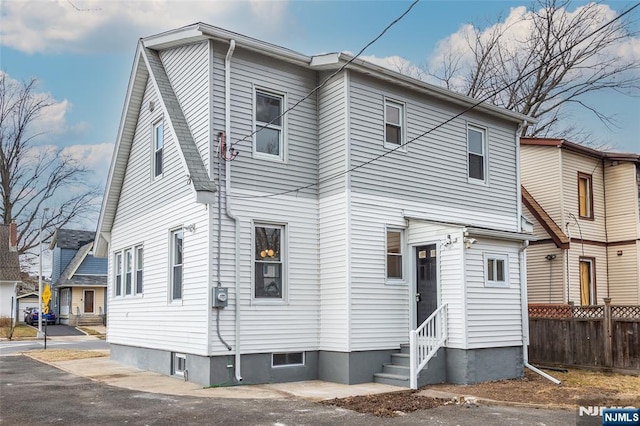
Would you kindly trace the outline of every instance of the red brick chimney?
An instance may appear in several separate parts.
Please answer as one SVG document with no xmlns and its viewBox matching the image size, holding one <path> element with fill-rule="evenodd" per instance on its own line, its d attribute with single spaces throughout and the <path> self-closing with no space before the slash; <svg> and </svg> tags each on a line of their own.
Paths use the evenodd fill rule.
<svg viewBox="0 0 640 426">
<path fill-rule="evenodd" d="M 10 251 L 17 251 L 17 226 L 14 220 L 10 224 L 9 243 L 9 247 Z"/>
</svg>

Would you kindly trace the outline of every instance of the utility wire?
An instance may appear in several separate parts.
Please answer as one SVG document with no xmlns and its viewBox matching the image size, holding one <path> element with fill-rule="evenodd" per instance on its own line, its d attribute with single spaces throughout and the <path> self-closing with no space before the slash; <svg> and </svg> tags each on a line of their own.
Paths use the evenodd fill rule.
<svg viewBox="0 0 640 426">
<path fill-rule="evenodd" d="M 457 114 L 432 128 L 425 131 L 419 135 L 400 145 L 375 157 L 347 170 L 339 172 L 313 183 L 290 190 L 269 194 L 260 195 L 242 196 L 232 195 L 232 198 L 242 199 L 266 198 L 295 193 L 337 179 L 345 175 L 370 164 L 410 144 L 447 124 L 477 107 L 499 93 L 509 88 L 538 71 L 544 65 L 542 64 L 505 86 L 496 90 Z M 639 2 L 614 18 L 596 29 L 572 45 L 566 48 L 548 59 L 553 60 L 569 51 L 585 41 L 592 36 L 598 33 L 610 25 L 640 6 Z"/>
<path fill-rule="evenodd" d="M 327 84 L 332 78 L 340 73 L 350 64 L 356 59 L 369 47 L 377 41 L 392 27 L 406 16 L 420 0 L 415 0 L 402 14 L 388 25 L 384 29 L 381 33 L 368 43 L 353 57 L 328 77 L 320 84 L 289 108 L 267 123 L 259 126 L 256 130 L 230 145 L 230 149 L 236 145 L 246 140 L 270 125 L 277 121 L 310 97 Z"/>
</svg>

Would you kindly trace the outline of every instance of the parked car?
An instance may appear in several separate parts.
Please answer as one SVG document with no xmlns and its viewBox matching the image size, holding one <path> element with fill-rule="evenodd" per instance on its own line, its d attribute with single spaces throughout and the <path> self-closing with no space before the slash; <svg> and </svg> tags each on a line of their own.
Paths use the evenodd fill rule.
<svg viewBox="0 0 640 426">
<path fill-rule="evenodd" d="M 38 308 L 29 308 L 24 311 L 24 322 L 30 325 L 34 325 L 38 323 Z M 42 322 L 49 324 L 55 324 L 57 319 L 55 314 L 51 311 L 42 316 Z"/>
</svg>

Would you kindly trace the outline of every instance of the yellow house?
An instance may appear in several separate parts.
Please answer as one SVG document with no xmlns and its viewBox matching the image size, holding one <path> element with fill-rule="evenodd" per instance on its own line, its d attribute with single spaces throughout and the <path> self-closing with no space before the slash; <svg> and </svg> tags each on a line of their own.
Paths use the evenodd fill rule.
<svg viewBox="0 0 640 426">
<path fill-rule="evenodd" d="M 534 222 L 534 235 L 538 238 L 527 250 L 528 299 L 530 303 L 573 303 L 577 305 L 603 304 L 605 298 L 611 298 L 613 304 L 640 304 L 640 224 L 639 201 L 640 179 L 640 154 L 603 152 L 561 139 L 521 138 L 521 179 L 523 187 L 523 212 Z"/>
</svg>

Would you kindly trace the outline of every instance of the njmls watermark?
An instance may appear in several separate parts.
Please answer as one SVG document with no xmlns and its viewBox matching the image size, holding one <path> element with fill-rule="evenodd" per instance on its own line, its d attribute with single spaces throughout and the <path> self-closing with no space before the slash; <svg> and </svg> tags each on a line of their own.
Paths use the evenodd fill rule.
<svg viewBox="0 0 640 426">
<path fill-rule="evenodd" d="M 589 426 L 593 425 L 604 426 L 640 426 L 640 408 L 628 406 L 626 407 L 614 407 L 587 405 L 578 407 L 577 422 L 577 426 Z"/>
</svg>

